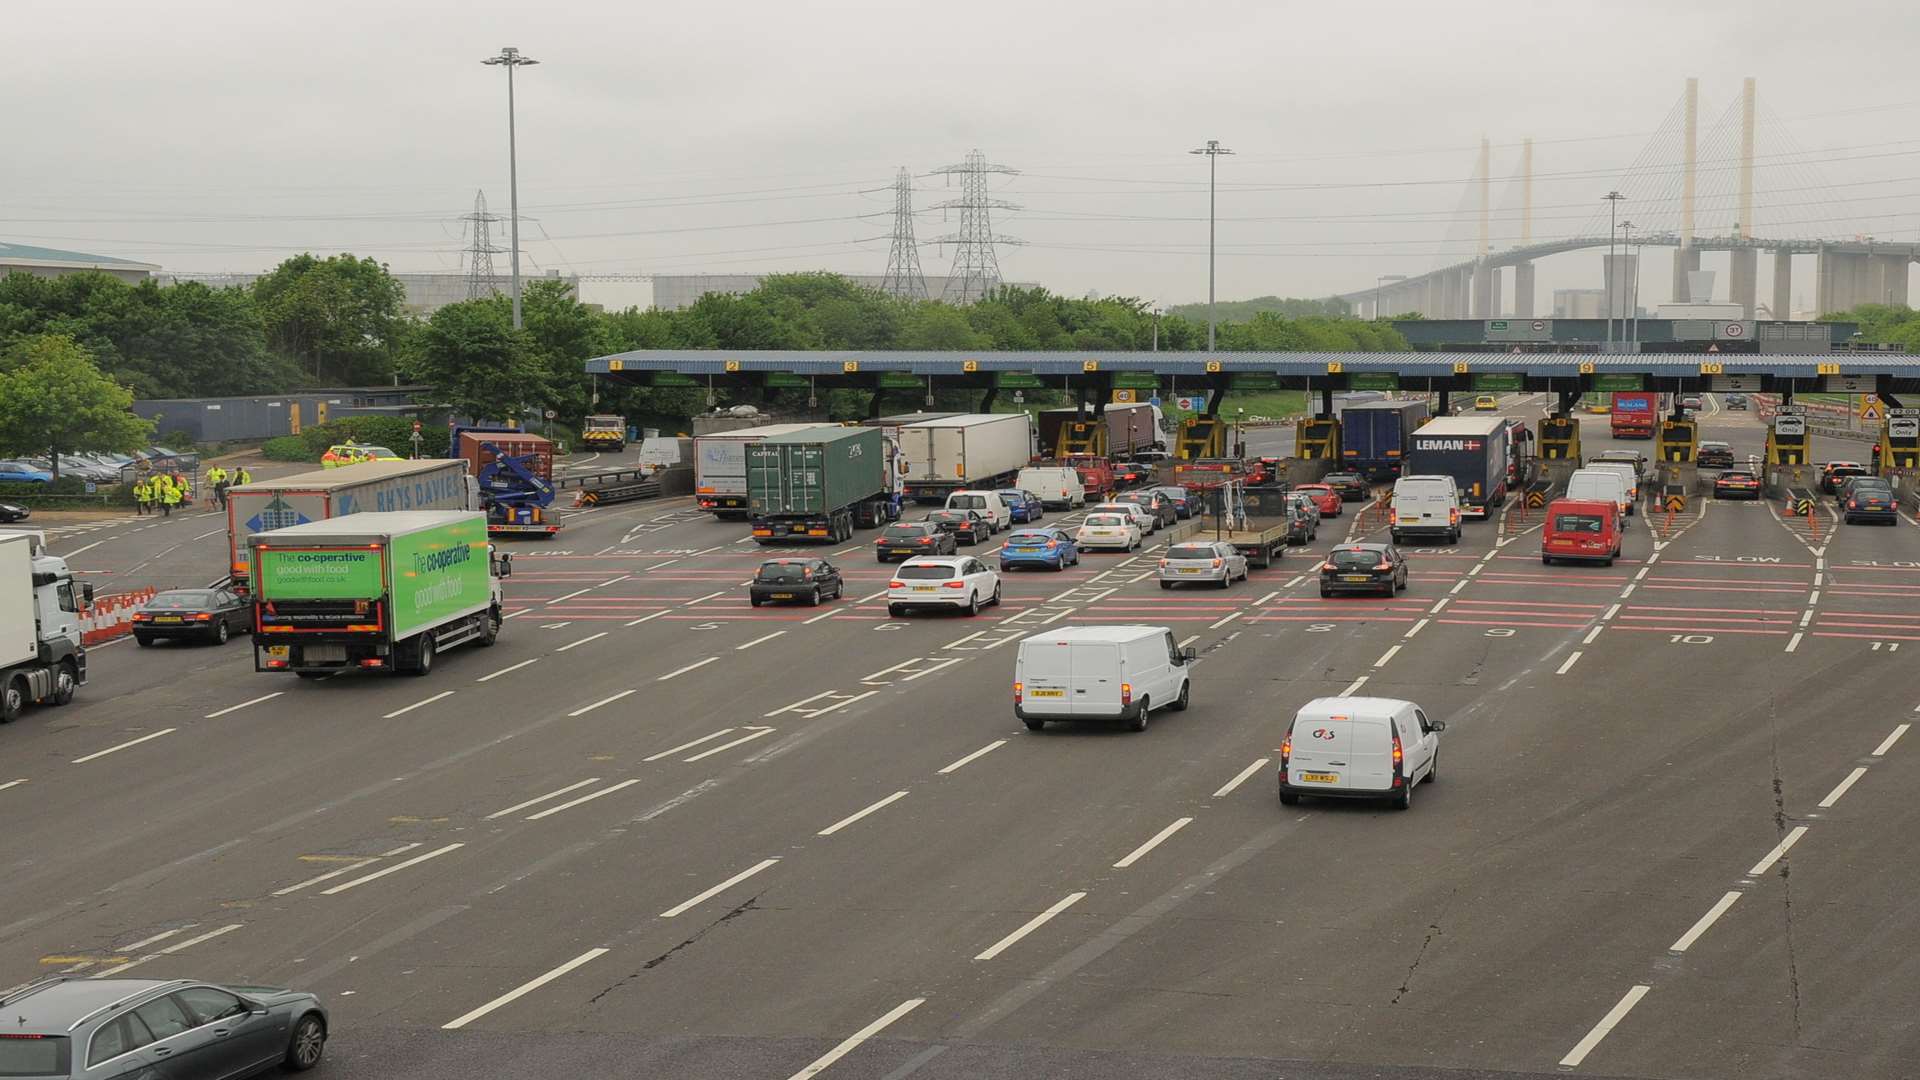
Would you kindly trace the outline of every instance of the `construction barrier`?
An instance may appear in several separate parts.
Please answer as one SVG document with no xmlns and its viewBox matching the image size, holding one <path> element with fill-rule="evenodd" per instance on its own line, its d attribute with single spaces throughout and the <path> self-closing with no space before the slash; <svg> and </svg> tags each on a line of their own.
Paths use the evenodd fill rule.
<svg viewBox="0 0 1920 1080">
<path fill-rule="evenodd" d="M 96 598 L 95 604 L 80 609 L 79 616 L 83 646 L 95 645 L 124 636 L 131 631 L 134 612 L 153 597 L 158 590 L 147 588 L 131 592 Z"/>
</svg>

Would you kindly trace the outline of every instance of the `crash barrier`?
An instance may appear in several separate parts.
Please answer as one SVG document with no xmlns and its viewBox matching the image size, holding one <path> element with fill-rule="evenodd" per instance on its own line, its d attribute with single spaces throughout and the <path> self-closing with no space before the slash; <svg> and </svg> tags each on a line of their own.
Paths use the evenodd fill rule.
<svg viewBox="0 0 1920 1080">
<path fill-rule="evenodd" d="M 157 593 L 155 589 L 147 588 L 130 592 L 98 597 L 92 605 L 80 608 L 79 617 L 83 645 L 94 645 L 123 636 L 131 630 L 134 613 Z"/>
<path fill-rule="evenodd" d="M 604 486 L 577 491 L 573 506 L 578 507 L 592 506 L 654 498 L 661 495 L 661 485 L 656 480 L 646 479 L 609 484 Z"/>
<path fill-rule="evenodd" d="M 645 468 L 629 468 L 588 473 L 580 473 L 557 476 L 551 481 L 555 490 L 588 489 L 649 479 L 653 471 Z"/>
<path fill-rule="evenodd" d="M 1523 502 L 1526 507 L 1535 509 L 1544 507 L 1551 499 L 1558 484 L 1551 480 L 1538 480 L 1529 485 L 1526 490 Z"/>
</svg>

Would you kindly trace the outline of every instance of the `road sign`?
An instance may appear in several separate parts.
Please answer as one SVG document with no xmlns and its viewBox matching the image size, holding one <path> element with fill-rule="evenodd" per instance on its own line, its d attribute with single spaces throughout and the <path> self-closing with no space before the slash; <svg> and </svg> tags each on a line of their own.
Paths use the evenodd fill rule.
<svg viewBox="0 0 1920 1080">
<path fill-rule="evenodd" d="M 1800 516 L 1811 517 L 1814 511 L 1814 499 L 1803 497 L 1796 502 L 1794 506 L 1794 512 Z"/>
<path fill-rule="evenodd" d="M 1823 388 L 1826 392 L 1841 393 L 1876 393 L 1878 388 L 1877 376 L 1869 374 L 1828 374 L 1823 377 Z"/>
<path fill-rule="evenodd" d="M 1529 491 L 1526 496 L 1526 505 L 1530 508 L 1540 508 L 1545 506 L 1547 498 L 1546 492 L 1542 491 Z"/>
<path fill-rule="evenodd" d="M 1723 374 L 1711 376 L 1709 389 L 1715 392 L 1759 392 L 1762 388 L 1762 377 L 1757 374 Z"/>
<path fill-rule="evenodd" d="M 1112 391 L 1112 402 L 1117 403 L 1130 404 L 1136 402 L 1136 390 L 1129 388 L 1117 388 Z"/>
<path fill-rule="evenodd" d="M 1349 374 L 1349 390 L 1398 391 L 1398 375 L 1394 373 L 1366 372 Z"/>
<path fill-rule="evenodd" d="M 1739 338 L 1744 336 L 1745 332 L 1745 326 L 1741 323 L 1735 322 L 1726 324 L 1724 328 L 1724 335 L 1729 338 Z"/>
<path fill-rule="evenodd" d="M 420 420 L 414 420 L 412 423 L 412 431 L 417 434 L 421 431 L 422 426 Z"/>
<path fill-rule="evenodd" d="M 1593 375 L 1592 389 L 1596 392 L 1628 392 L 1644 390 L 1643 376 L 1635 374 L 1606 373 Z"/>
<path fill-rule="evenodd" d="M 543 414 L 544 418 L 550 420 L 556 418 L 557 414 L 556 410 L 550 408 L 545 410 Z"/>
<path fill-rule="evenodd" d="M 1537 332 L 1546 330 L 1546 324 L 1544 320 L 1533 320 L 1530 324 L 1530 329 Z"/>
<path fill-rule="evenodd" d="M 1489 324 L 1489 329 L 1493 331 L 1505 331 L 1509 329 L 1509 324 L 1507 320 L 1491 320 Z"/>
<path fill-rule="evenodd" d="M 1860 402 L 1859 415 L 1862 420 L 1878 420 L 1884 417 L 1884 408 L 1880 400 L 1875 396 L 1862 395 Z"/>
<path fill-rule="evenodd" d="M 1684 494 L 1672 493 L 1665 496 L 1664 505 L 1666 510 L 1670 512 L 1679 512 L 1685 510 L 1686 499 Z"/>
</svg>

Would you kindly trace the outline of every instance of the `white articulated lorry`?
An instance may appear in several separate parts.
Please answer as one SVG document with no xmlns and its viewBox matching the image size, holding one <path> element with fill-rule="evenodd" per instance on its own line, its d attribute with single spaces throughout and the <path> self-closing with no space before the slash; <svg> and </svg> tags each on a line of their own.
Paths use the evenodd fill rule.
<svg viewBox="0 0 1920 1080">
<path fill-rule="evenodd" d="M 36 531 L 0 531 L 0 722 L 12 722 L 31 704 L 64 705 L 87 679 L 86 652 L 82 642 L 79 609 L 92 602 L 92 586 L 75 582 L 65 560 L 46 552 L 44 534 Z"/>
</svg>

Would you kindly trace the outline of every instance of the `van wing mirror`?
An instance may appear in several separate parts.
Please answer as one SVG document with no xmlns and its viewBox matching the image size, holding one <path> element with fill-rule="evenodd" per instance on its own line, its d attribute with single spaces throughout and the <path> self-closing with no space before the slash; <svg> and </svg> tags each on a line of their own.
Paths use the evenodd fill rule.
<svg viewBox="0 0 1920 1080">
<path fill-rule="evenodd" d="M 1433 720 L 1428 722 L 1430 731 L 1436 733 L 1446 731 L 1447 724 L 1444 720 Z"/>
<path fill-rule="evenodd" d="M 80 588 L 81 596 L 80 601 L 83 606 L 92 606 L 94 599 L 94 586 L 90 583 L 81 583 Z"/>
<path fill-rule="evenodd" d="M 511 554 L 502 554 L 498 560 L 498 577 L 505 578 L 511 576 L 512 558 Z"/>
<path fill-rule="evenodd" d="M 1192 646 L 1186 646 L 1181 649 L 1180 653 L 1183 663 L 1190 663 L 1197 659 L 1197 649 Z"/>
</svg>

